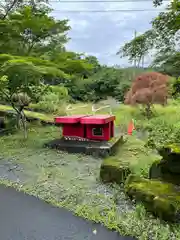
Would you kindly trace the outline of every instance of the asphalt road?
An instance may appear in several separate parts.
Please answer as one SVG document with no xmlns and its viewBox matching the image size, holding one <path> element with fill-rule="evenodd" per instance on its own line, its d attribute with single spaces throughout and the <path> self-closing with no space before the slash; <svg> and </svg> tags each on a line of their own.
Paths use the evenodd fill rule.
<svg viewBox="0 0 180 240">
<path fill-rule="evenodd" d="M 91 222 L 86 221 L 78 217 L 74 216 L 68 211 L 64 209 L 60 209 L 52 206 L 34 197 L 26 195 L 11 188 L 6 188 L 0 185 L 0 202 L 1 200 L 0 209 L 0 240 L 110 240 L 131 240 L 134 238 L 128 237 L 122 237 L 118 235 L 118 233 L 109 231 L 105 228 L 99 224 L 95 224 Z M 94 231 L 94 230 L 96 230 L 96 235 Z"/>
</svg>

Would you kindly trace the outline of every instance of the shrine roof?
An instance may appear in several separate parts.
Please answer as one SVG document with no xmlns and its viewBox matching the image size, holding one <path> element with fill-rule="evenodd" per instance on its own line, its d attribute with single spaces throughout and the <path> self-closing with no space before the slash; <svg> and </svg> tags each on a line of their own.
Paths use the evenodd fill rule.
<svg viewBox="0 0 180 240">
<path fill-rule="evenodd" d="M 63 116 L 55 117 L 54 122 L 55 120 L 55 123 L 63 124 L 68 123 L 76 123 L 80 122 L 80 121 L 82 117 L 86 117 L 88 115 L 74 115 L 70 116 Z"/>
<path fill-rule="evenodd" d="M 90 115 L 92 116 L 86 116 L 81 118 L 80 121 L 83 124 L 105 124 L 107 123 L 115 120 L 115 116 L 113 115 L 92 115 L 94 116 Z"/>
</svg>

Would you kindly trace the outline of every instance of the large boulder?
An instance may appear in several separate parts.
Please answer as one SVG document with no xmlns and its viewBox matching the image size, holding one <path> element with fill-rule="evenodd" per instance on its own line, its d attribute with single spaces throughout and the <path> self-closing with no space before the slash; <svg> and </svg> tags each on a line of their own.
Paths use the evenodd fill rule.
<svg viewBox="0 0 180 240">
<path fill-rule="evenodd" d="M 167 167 L 167 162 L 164 160 L 161 160 L 154 162 L 151 166 L 149 170 L 149 178 L 152 179 L 158 179 L 167 182 L 177 185 L 179 185 L 180 183 L 180 174 L 178 173 L 174 173 L 170 171 L 169 170 L 168 165 Z"/>
<path fill-rule="evenodd" d="M 159 153 L 162 157 L 163 159 L 166 163 L 166 167 L 171 173 L 180 174 L 180 144 L 173 144 L 166 146 L 160 149 L 159 148 Z"/>
<path fill-rule="evenodd" d="M 108 183 L 106 182 L 111 182 L 122 183 L 126 180 L 127 176 L 131 173 L 128 163 L 125 163 L 119 160 L 119 158 L 115 156 L 111 156 L 113 157 L 109 157 L 105 159 L 104 159 L 101 165 L 100 172 L 100 177 L 102 181 Z"/>
<path fill-rule="evenodd" d="M 159 153 L 162 157 L 162 159 L 155 162 L 154 162 L 150 168 L 149 173 L 149 178 L 154 179 L 161 179 L 167 182 L 169 182 L 175 184 L 180 184 L 180 146 L 176 145 L 178 144 L 172 144 L 174 145 L 169 145 L 163 148 L 159 149 Z"/>
<path fill-rule="evenodd" d="M 151 212 L 156 216 L 157 216 L 161 219 L 174 222 L 180 221 L 180 191 L 177 190 L 173 184 L 167 183 L 162 182 L 158 180 L 152 180 L 141 178 L 132 174 L 130 174 L 126 180 L 125 185 L 125 192 L 130 198 L 142 203 L 143 203 L 147 210 Z"/>
</svg>

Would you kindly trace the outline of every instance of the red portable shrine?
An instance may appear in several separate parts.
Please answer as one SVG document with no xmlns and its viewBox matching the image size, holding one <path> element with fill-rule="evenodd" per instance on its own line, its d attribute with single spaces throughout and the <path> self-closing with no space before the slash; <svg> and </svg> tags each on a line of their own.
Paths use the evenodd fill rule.
<svg viewBox="0 0 180 240">
<path fill-rule="evenodd" d="M 115 116 L 107 115 L 95 115 L 93 116 L 89 116 L 83 117 L 80 119 L 80 123 L 83 125 L 85 125 L 86 138 L 92 140 L 109 141 L 113 136 L 114 138 L 114 124 Z"/>
<path fill-rule="evenodd" d="M 85 126 L 81 124 L 80 119 L 81 121 L 81 118 L 86 116 L 88 115 L 74 115 L 72 116 L 64 116 L 56 117 L 55 120 L 56 125 L 62 125 L 62 131 L 63 137 L 78 137 L 85 138 L 85 130 L 84 128 Z"/>
<path fill-rule="evenodd" d="M 44 145 L 47 147 L 54 148 L 71 153 L 80 153 L 91 154 L 91 155 L 104 157 L 108 155 L 114 154 L 116 150 L 119 145 L 123 140 L 122 134 L 114 136 L 115 135 L 114 131 L 114 127 L 115 115 L 91 115 L 85 114 L 87 115 L 83 115 L 61 116 L 54 119 L 56 125 L 62 125 L 62 137 L 58 139 L 55 139 Z"/>
</svg>

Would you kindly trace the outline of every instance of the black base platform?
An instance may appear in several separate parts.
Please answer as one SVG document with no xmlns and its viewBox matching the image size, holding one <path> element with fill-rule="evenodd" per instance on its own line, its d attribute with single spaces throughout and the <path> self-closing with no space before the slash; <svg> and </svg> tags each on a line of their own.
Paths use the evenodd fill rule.
<svg viewBox="0 0 180 240">
<path fill-rule="evenodd" d="M 88 155 L 92 155 L 95 157 L 105 157 L 109 155 L 113 155 L 116 153 L 117 147 L 123 143 L 123 136 L 113 138 L 111 141 L 105 142 L 107 141 L 84 141 L 70 140 L 66 140 L 63 138 L 54 140 L 50 142 L 45 144 L 45 147 L 53 148 L 57 149 L 61 151 L 65 151 L 69 153 L 83 153 Z"/>
</svg>

